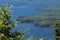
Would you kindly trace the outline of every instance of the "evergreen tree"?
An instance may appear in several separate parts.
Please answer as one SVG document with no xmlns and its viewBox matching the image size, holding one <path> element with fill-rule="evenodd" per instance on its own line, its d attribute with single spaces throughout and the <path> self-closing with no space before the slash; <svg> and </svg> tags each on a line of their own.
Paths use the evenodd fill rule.
<svg viewBox="0 0 60 40">
<path fill-rule="evenodd" d="M 15 33 L 10 32 L 11 29 L 16 27 L 16 22 L 15 24 L 14 20 L 10 20 L 11 16 L 10 8 L 7 7 L 3 4 L 4 5 L 0 6 L 0 40 L 22 40 L 24 37 L 24 32 L 23 31 L 19 32 L 13 32 Z"/>
<path fill-rule="evenodd" d="M 55 40 L 60 40 L 60 33 L 59 29 L 60 31 L 60 26 L 57 20 L 56 22 L 55 20 L 54 24 L 54 28 L 53 26 L 54 30 Z"/>
</svg>

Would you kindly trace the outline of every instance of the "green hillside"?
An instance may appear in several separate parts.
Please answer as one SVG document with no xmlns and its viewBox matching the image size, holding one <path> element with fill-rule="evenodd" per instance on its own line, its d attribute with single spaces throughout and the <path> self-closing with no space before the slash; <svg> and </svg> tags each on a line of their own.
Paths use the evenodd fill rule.
<svg viewBox="0 0 60 40">
<path fill-rule="evenodd" d="M 49 26 L 53 25 L 54 21 L 58 20 L 60 23 L 60 13 L 47 13 L 45 14 L 40 14 L 29 16 L 22 16 L 18 17 L 18 20 L 17 21 L 21 23 L 34 23 L 36 25 L 45 26 Z"/>
</svg>

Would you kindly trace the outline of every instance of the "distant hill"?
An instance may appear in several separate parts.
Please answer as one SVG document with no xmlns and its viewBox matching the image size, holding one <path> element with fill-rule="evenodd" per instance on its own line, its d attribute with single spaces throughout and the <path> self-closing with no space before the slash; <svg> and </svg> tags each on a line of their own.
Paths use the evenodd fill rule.
<svg viewBox="0 0 60 40">
<path fill-rule="evenodd" d="M 50 13 L 46 14 L 40 14 L 29 16 L 24 16 L 18 17 L 18 20 L 17 21 L 21 23 L 33 23 L 38 26 L 38 25 L 43 26 L 50 26 L 54 24 L 54 20 L 55 22 L 57 20 L 59 23 L 60 25 L 60 13 Z"/>
</svg>

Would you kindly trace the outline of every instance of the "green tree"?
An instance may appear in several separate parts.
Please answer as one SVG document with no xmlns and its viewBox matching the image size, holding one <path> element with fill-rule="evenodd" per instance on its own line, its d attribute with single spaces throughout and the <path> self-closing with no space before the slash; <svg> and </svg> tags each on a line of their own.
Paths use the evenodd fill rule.
<svg viewBox="0 0 60 40">
<path fill-rule="evenodd" d="M 59 29 L 60 31 L 60 26 L 59 21 L 55 21 L 54 24 L 53 28 L 54 30 L 55 40 L 60 40 L 60 33 Z"/>
<path fill-rule="evenodd" d="M 17 32 L 13 32 L 15 33 L 10 32 L 11 29 L 16 27 L 16 22 L 14 20 L 10 20 L 11 16 L 11 13 L 10 8 L 6 7 L 3 3 L 0 7 L 0 40 L 23 40 L 24 36 L 24 32 L 23 31 Z"/>
</svg>

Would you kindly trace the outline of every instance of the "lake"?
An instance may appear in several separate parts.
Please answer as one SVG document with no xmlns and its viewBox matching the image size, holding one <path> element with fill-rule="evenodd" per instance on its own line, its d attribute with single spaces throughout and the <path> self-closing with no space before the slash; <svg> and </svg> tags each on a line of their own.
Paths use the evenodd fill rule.
<svg viewBox="0 0 60 40">
<path fill-rule="evenodd" d="M 25 37 L 27 38 L 28 37 L 33 36 L 35 38 L 43 38 L 41 37 L 46 38 L 53 39 L 54 37 L 54 33 L 53 35 L 54 31 L 52 28 L 48 27 L 49 28 L 45 27 L 44 28 L 39 26 L 39 27 L 34 25 L 33 23 L 20 23 L 22 24 L 18 24 L 16 28 L 13 29 L 13 31 L 17 31 L 23 29 L 29 29 L 29 30 L 26 35 Z M 12 9 L 13 13 L 12 11 L 12 18 L 13 20 L 17 19 L 18 16 L 27 16 L 34 15 L 42 13 L 43 13 L 47 12 L 43 10 L 37 11 L 34 9 L 38 8 L 42 8 L 44 7 L 36 6 L 14 6 Z"/>
</svg>

